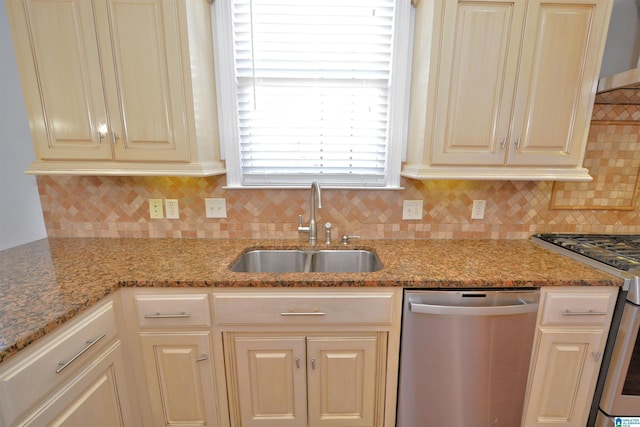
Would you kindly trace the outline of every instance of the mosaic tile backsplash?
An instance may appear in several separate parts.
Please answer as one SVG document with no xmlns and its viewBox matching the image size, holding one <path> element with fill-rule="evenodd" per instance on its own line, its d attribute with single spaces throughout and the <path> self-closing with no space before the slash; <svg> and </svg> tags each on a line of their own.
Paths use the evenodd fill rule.
<svg viewBox="0 0 640 427">
<path fill-rule="evenodd" d="M 591 125 L 584 164 L 594 179 L 590 182 L 579 183 L 567 182 L 559 182 L 555 184 L 551 202 L 552 207 L 558 209 L 610 209 L 633 210 L 636 206 L 636 193 L 640 168 L 640 122 L 636 125 L 602 125 L 595 122 Z"/>
<path fill-rule="evenodd" d="M 637 149 L 639 126 L 599 125 L 596 120 L 592 123 L 585 165 L 593 165 L 594 182 L 587 185 L 569 185 L 554 189 L 552 182 L 470 181 L 428 181 L 402 180 L 403 190 L 322 190 L 323 208 L 316 211 L 319 225 L 332 224 L 334 242 L 343 234 L 358 235 L 366 239 L 525 239 L 537 232 L 640 233 L 640 220 L 635 189 L 640 161 L 638 154 L 628 158 Z M 300 213 L 307 224 L 309 211 L 309 190 L 233 190 L 224 188 L 225 176 L 198 178 L 174 177 L 98 177 L 38 176 L 38 183 L 48 237 L 139 237 L 305 239 L 308 235 L 297 233 L 297 218 Z M 181 219 L 150 219 L 148 201 L 152 199 L 178 199 Z M 227 219 L 205 219 L 204 198 L 226 198 Z M 422 220 L 402 221 L 402 200 L 424 200 Z M 472 202 L 477 199 L 487 200 L 485 218 L 481 220 L 470 220 Z M 638 106 L 618 109 L 623 120 L 637 117 Z M 594 120 L 605 119 L 601 109 L 595 109 Z M 609 121 L 615 108 L 610 108 L 606 114 Z M 624 182 L 618 182 L 618 175 L 625 176 Z"/>
</svg>

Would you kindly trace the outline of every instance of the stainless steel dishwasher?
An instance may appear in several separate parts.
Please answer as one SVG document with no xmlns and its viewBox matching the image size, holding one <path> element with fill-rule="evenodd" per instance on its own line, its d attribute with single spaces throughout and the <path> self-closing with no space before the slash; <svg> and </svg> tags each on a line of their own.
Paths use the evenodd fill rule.
<svg viewBox="0 0 640 427">
<path fill-rule="evenodd" d="M 397 427 L 481 427 L 490 426 L 513 427 L 520 426 L 539 301 L 539 290 L 455 291 L 406 291 L 404 297 Z"/>
</svg>

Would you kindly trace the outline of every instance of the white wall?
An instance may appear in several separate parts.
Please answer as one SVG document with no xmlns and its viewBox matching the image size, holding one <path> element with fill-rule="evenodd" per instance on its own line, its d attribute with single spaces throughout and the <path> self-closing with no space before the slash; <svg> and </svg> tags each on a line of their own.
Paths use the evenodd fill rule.
<svg viewBox="0 0 640 427">
<path fill-rule="evenodd" d="M 47 237 L 35 177 L 23 174 L 29 164 L 35 158 L 28 124 L 27 115 L 9 28 L 4 0 L 0 0 L 0 250 Z"/>
<path fill-rule="evenodd" d="M 640 0 L 614 0 L 614 3 L 608 33 L 600 76 L 604 77 L 626 71 L 633 68 L 640 67 L 638 63 L 640 46 L 640 19 L 639 14 L 640 4 Z"/>
</svg>

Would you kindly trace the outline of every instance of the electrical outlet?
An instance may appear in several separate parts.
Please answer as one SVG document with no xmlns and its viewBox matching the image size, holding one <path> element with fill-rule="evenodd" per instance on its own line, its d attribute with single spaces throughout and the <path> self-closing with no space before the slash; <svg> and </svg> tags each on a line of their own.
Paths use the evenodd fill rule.
<svg viewBox="0 0 640 427">
<path fill-rule="evenodd" d="M 423 200 L 403 200 L 403 211 L 402 220 L 422 220 L 423 214 Z"/>
<path fill-rule="evenodd" d="M 471 219 L 484 219 L 486 204 L 486 200 L 474 200 L 472 210 Z"/>
<path fill-rule="evenodd" d="M 162 199 L 149 199 L 149 203 L 150 217 L 152 219 L 160 219 L 164 218 L 164 215 Z"/>
<path fill-rule="evenodd" d="M 169 219 L 179 219 L 179 207 L 178 200 L 176 199 L 165 199 L 166 218 Z"/>
<path fill-rule="evenodd" d="M 227 218 L 226 203 L 226 199 L 222 198 L 205 198 L 205 208 L 206 218 Z"/>
</svg>

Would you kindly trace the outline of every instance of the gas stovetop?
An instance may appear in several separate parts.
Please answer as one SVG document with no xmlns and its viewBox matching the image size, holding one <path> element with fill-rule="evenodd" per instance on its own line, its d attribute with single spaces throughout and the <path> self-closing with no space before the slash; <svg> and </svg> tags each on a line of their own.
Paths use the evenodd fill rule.
<svg viewBox="0 0 640 427">
<path fill-rule="evenodd" d="M 629 290 L 630 285 L 634 289 L 634 294 L 640 294 L 640 235 L 577 234 L 537 234 L 532 236 L 532 241 L 551 250 L 558 252 L 585 263 L 591 266 L 625 279 L 623 290 Z"/>
<path fill-rule="evenodd" d="M 575 252 L 623 271 L 631 271 L 636 269 L 640 269 L 640 235 L 617 235 L 587 234 L 539 234 L 534 237 L 561 247 L 570 251 Z"/>
</svg>

